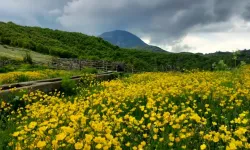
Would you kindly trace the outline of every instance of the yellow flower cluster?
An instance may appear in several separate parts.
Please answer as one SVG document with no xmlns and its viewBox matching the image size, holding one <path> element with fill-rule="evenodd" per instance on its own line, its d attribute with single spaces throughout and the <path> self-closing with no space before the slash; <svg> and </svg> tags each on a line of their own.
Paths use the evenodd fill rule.
<svg viewBox="0 0 250 150">
<path fill-rule="evenodd" d="M 19 79 L 23 77 L 24 78 L 29 78 L 29 80 L 32 80 L 41 79 L 45 76 L 42 76 L 42 74 L 38 72 L 9 72 L 11 73 L 0 74 L 0 83 L 14 83 L 18 82 Z"/>
<path fill-rule="evenodd" d="M 238 149 L 250 149 L 250 116 L 249 112 L 250 104 L 250 68 L 248 67 L 238 73 L 230 72 L 210 72 L 178 73 L 148 73 L 138 74 L 123 79 L 100 83 L 101 89 L 94 91 L 89 91 L 89 96 L 77 96 L 73 99 L 61 97 L 59 93 L 53 95 L 45 94 L 40 92 L 24 95 L 23 101 L 34 101 L 34 103 L 27 105 L 25 109 L 25 113 L 20 113 L 16 116 L 19 120 L 17 129 L 13 134 L 13 140 L 8 145 L 19 149 L 82 149 L 86 150 L 95 149 L 131 149 L 135 150 L 150 149 L 223 149 L 231 150 Z"/>
<path fill-rule="evenodd" d="M 42 79 L 55 78 L 67 75 L 72 76 L 72 75 L 76 75 L 78 74 L 74 72 L 70 72 L 61 70 L 45 70 L 41 71 L 32 71 L 20 72 L 22 71 L 16 72 L 3 73 L 1 74 L 0 72 L 0 85 L 3 84 L 7 84 L 20 82 L 25 81 L 39 80 Z"/>
<path fill-rule="evenodd" d="M 5 112 L 5 113 L 9 111 L 11 111 L 11 109 L 12 105 L 4 101 L 0 101 L 0 116 L 1 118 L 1 114 Z"/>
</svg>

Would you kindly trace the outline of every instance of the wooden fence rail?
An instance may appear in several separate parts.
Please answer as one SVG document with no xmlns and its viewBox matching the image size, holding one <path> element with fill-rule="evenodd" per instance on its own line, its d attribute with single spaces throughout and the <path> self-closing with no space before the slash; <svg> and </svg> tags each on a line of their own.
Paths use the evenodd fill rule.
<svg viewBox="0 0 250 150">
<path fill-rule="evenodd" d="M 73 59 L 59 58 L 57 59 L 53 59 L 51 63 L 50 65 L 49 63 L 49 67 L 57 69 L 74 70 L 81 70 L 85 68 L 94 68 L 105 71 L 117 71 L 118 69 L 118 65 L 124 65 L 123 63 L 119 62 L 115 62 L 99 60 L 100 61 L 89 60 Z"/>
</svg>

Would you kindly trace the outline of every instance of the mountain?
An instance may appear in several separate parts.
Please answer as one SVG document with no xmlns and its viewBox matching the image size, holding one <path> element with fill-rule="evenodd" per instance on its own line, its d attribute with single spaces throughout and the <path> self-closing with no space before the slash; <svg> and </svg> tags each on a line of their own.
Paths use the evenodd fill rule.
<svg viewBox="0 0 250 150">
<path fill-rule="evenodd" d="M 100 37 L 114 45 L 116 45 L 123 48 L 129 48 L 143 50 L 157 52 L 166 52 L 166 51 L 156 46 L 152 46 L 147 44 L 140 39 L 140 38 L 133 34 L 129 32 L 121 30 L 116 30 L 114 31 L 106 32 L 100 35 Z"/>
<path fill-rule="evenodd" d="M 138 46 L 147 46 L 147 44 L 143 42 L 140 38 L 133 34 L 129 32 L 120 30 L 114 30 L 116 31 L 106 32 L 100 35 L 100 37 L 109 42 L 113 44 L 114 45 L 116 45 L 123 48 L 130 48 Z"/>
</svg>

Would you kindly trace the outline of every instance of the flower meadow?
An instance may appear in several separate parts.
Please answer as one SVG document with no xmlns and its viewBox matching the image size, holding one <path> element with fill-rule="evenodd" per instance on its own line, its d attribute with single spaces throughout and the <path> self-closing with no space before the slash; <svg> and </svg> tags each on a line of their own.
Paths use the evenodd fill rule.
<svg viewBox="0 0 250 150">
<path fill-rule="evenodd" d="M 70 72 L 62 70 L 52 70 L 46 69 L 48 70 L 36 71 L 27 71 L 23 72 L 19 71 L 6 73 L 0 73 L 0 85 L 3 84 L 8 84 L 21 82 L 37 80 L 44 79 L 60 77 L 66 76 L 70 76 L 75 75 L 80 73 L 75 71 L 74 72 Z"/>
<path fill-rule="evenodd" d="M 78 95 L 71 97 L 65 97 L 64 94 L 58 91 L 47 94 L 38 91 L 24 95 L 21 100 L 27 105 L 11 112 L 8 116 L 8 120 L 15 122 L 16 127 L 11 134 L 11 138 L 8 142 L 8 148 L 17 150 L 26 149 L 78 149 L 83 150 L 106 149 L 123 149 L 142 150 L 157 149 L 161 150 L 170 149 L 226 149 L 230 150 L 241 149 L 250 149 L 250 117 L 249 113 L 250 107 L 250 66 L 236 71 L 210 72 L 192 72 L 180 73 L 176 72 L 162 73 L 147 73 L 135 74 L 129 77 L 98 83 L 92 82 L 89 88 L 79 88 Z M 1 105 L 1 112 L 7 111 L 10 106 L 3 101 Z"/>
</svg>

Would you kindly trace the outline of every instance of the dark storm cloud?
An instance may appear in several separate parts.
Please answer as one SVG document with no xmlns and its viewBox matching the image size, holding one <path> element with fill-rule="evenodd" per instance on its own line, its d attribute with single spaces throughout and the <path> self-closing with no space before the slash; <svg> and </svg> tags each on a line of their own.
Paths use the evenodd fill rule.
<svg viewBox="0 0 250 150">
<path fill-rule="evenodd" d="M 243 16 L 246 20 L 250 20 L 250 5 L 249 3 L 246 7 L 245 11 L 243 12 Z"/>
<path fill-rule="evenodd" d="M 234 16 L 241 16 L 243 11 L 245 11 L 247 3 L 250 3 L 246 0 L 173 0 L 157 0 L 153 1 L 149 0 L 108 0 L 104 1 L 92 0 L 93 1 L 85 0 L 76 0 L 78 1 L 73 1 L 67 4 L 64 9 L 65 14 L 60 17 L 59 20 L 63 25 L 74 30 L 79 30 L 91 34 L 99 34 L 103 32 L 118 29 L 123 29 L 131 31 L 141 36 L 151 37 L 152 43 L 169 43 L 173 41 L 178 40 L 187 34 L 190 30 L 200 26 L 205 26 L 216 23 L 226 22 Z M 224 27 L 230 27 L 229 25 Z"/>
<path fill-rule="evenodd" d="M 50 24 L 56 24 L 55 20 L 56 18 L 55 14 L 56 10 L 61 10 L 65 7 L 63 6 L 69 1 L 67 0 L 0 0 L 0 20 L 3 21 L 12 21 L 19 24 L 26 25 L 36 25 L 43 26 L 47 23 L 50 27 Z M 54 18 L 52 23 L 52 20 L 53 16 Z M 54 13 L 54 14 L 51 13 L 55 12 Z M 59 14 L 58 14 L 56 15 L 61 15 Z"/>
</svg>

